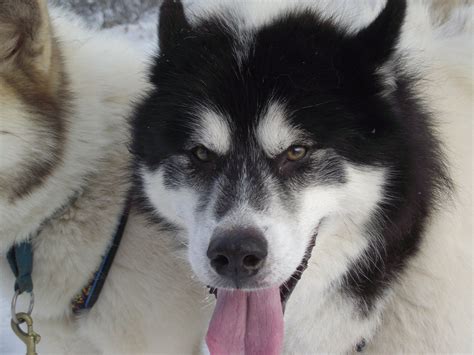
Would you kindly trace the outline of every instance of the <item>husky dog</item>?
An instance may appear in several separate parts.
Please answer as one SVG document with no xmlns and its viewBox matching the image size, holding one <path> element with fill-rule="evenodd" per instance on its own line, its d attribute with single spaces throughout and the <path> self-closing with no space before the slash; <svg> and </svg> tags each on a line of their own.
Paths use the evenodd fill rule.
<svg viewBox="0 0 474 355">
<path fill-rule="evenodd" d="M 33 279 L 35 299 L 33 315 L 34 329 L 43 337 L 38 346 L 39 353 L 73 354 L 158 352 L 169 353 L 190 353 L 199 348 L 207 325 L 205 299 L 208 290 L 192 281 L 191 271 L 182 260 L 182 244 L 161 225 L 154 225 L 147 216 L 132 205 L 121 243 L 97 303 L 88 313 L 77 317 L 71 312 L 71 302 L 92 279 L 111 243 L 124 210 L 130 185 L 130 154 L 128 150 L 129 130 L 126 118 L 132 110 L 131 100 L 148 90 L 144 61 L 126 42 L 88 31 L 71 15 L 52 8 L 49 15 L 45 0 L 2 0 L 0 5 L 0 283 L 2 298 L 13 296 L 14 279 L 6 260 L 7 251 L 15 244 L 30 238 L 34 248 Z M 1 343 L 16 335 L 2 330 L 9 328 L 7 324 L 2 326 Z"/>
<path fill-rule="evenodd" d="M 174 228 L 188 248 L 188 258 L 196 276 L 216 294 L 217 302 L 206 339 L 211 354 L 275 354 L 282 350 L 293 354 L 365 352 L 380 353 L 472 352 L 472 256 L 471 249 L 472 77 L 471 6 L 454 11 L 437 23 L 424 2 L 398 0 L 379 1 L 370 16 L 357 16 L 362 1 L 257 1 L 192 3 L 185 9 L 181 1 L 167 0 L 162 6 L 159 26 L 160 52 L 151 71 L 152 88 L 135 114 L 133 149 L 145 207 L 152 208 L 156 217 Z"/>
</svg>

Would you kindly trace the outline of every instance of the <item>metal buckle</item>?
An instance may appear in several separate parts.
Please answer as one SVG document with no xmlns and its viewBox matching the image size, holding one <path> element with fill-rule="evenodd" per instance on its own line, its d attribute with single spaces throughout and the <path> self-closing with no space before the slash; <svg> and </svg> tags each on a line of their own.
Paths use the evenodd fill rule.
<svg viewBox="0 0 474 355">
<path fill-rule="evenodd" d="M 32 317 L 25 313 L 18 313 L 16 316 L 20 319 L 20 324 L 16 324 L 12 318 L 11 325 L 12 329 L 21 341 L 25 344 L 26 348 L 26 355 L 37 355 L 36 346 L 40 341 L 42 337 L 33 330 L 33 322 Z M 27 327 L 26 331 L 22 330 L 20 326 L 23 323 L 25 323 Z"/>
</svg>

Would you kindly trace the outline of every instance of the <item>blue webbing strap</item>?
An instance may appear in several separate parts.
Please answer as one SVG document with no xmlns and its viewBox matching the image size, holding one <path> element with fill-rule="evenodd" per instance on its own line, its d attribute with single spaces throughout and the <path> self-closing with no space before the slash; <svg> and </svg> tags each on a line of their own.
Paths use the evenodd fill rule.
<svg viewBox="0 0 474 355">
<path fill-rule="evenodd" d="M 14 245 L 7 253 L 7 259 L 11 269 L 16 277 L 15 287 L 15 291 L 19 291 L 20 294 L 24 292 L 32 293 L 33 289 L 33 284 L 31 275 L 32 271 L 33 261 L 33 255 L 32 246 L 30 241 L 26 241 L 19 244 Z"/>
<path fill-rule="evenodd" d="M 89 282 L 72 301 L 72 310 L 73 314 L 78 315 L 92 308 L 95 304 L 99 297 L 108 275 L 123 236 L 127 222 L 130 208 L 130 204 L 128 203 L 125 207 L 111 243 L 106 253 L 103 258 L 98 270 L 95 272 L 94 276 Z"/>
</svg>

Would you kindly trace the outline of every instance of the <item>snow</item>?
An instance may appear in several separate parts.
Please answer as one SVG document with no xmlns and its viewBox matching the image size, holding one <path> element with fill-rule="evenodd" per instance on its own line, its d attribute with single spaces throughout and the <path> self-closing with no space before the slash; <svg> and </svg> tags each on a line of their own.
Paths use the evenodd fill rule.
<svg viewBox="0 0 474 355">
<path fill-rule="evenodd" d="M 143 50 L 148 54 L 153 52 L 157 45 L 157 15 L 154 11 L 141 18 L 140 22 L 131 24 L 125 24 L 101 30 L 111 35 L 124 36 L 129 40 L 132 45 Z"/>
</svg>

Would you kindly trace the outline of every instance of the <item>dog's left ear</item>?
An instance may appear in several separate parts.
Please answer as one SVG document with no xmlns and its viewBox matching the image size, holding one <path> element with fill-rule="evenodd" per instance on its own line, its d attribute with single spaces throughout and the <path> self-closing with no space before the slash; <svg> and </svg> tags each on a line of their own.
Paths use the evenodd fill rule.
<svg viewBox="0 0 474 355">
<path fill-rule="evenodd" d="M 398 43 L 405 18 L 407 5 L 407 0 L 387 0 L 385 7 L 373 22 L 353 36 L 348 42 L 346 50 L 346 56 L 351 57 L 362 57 L 366 64 L 376 67 L 381 65 L 389 59 L 394 52 Z"/>
<path fill-rule="evenodd" d="M 47 0 L 2 0 L 0 3 L 0 68 L 7 70 L 13 66 L 17 67 L 22 66 L 32 66 L 36 70 L 48 74 L 50 69 L 52 54 L 52 38 L 50 21 L 47 8 Z"/>
<path fill-rule="evenodd" d="M 160 8 L 159 29 L 159 44 L 161 52 L 166 52 L 176 46 L 183 39 L 185 35 L 191 28 L 185 16 L 183 5 L 180 0 L 164 0 Z"/>
</svg>

